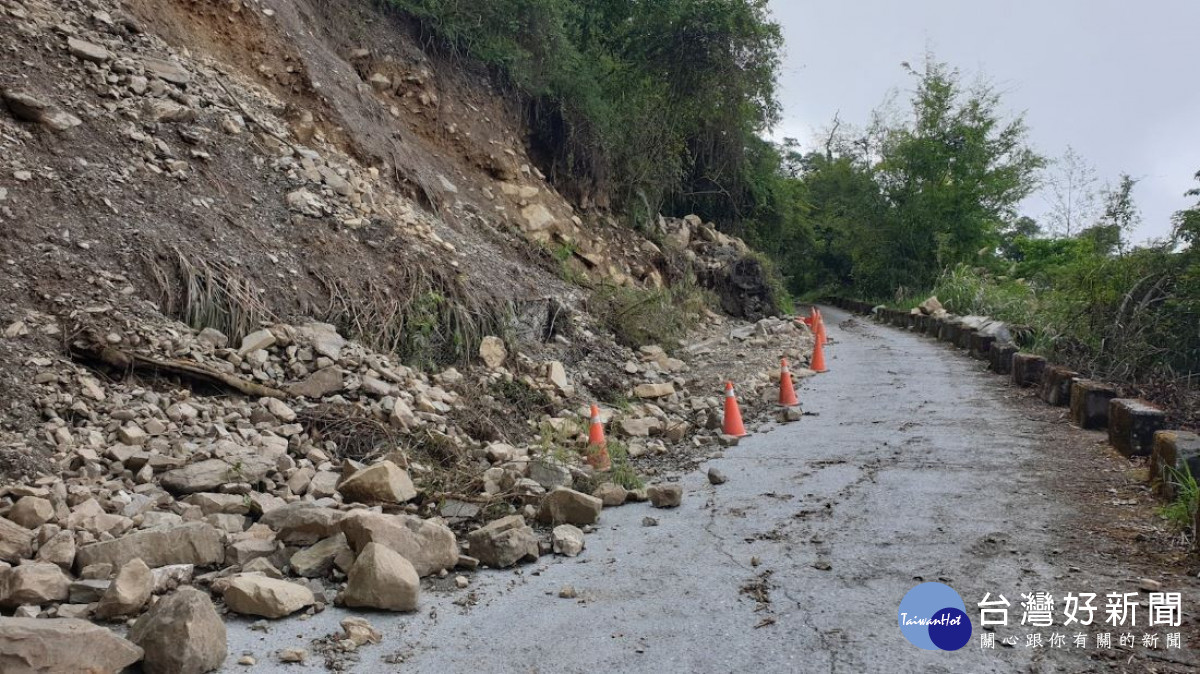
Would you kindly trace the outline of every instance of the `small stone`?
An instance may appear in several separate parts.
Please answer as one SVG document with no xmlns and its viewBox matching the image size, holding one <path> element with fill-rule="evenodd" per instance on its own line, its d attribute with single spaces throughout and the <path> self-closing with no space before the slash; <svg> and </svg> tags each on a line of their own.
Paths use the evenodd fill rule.
<svg viewBox="0 0 1200 674">
<path fill-rule="evenodd" d="M 281 400 L 274 398 L 267 398 L 265 404 L 267 410 L 280 421 L 286 423 L 291 423 L 298 417 L 294 410 Z"/>
<path fill-rule="evenodd" d="M 623 505 L 626 501 L 628 497 L 628 493 L 625 488 L 614 483 L 603 483 L 594 490 L 592 495 L 601 500 L 604 507 L 617 507 Z"/>
<path fill-rule="evenodd" d="M 238 658 L 237 664 L 245 666 L 252 666 L 256 664 L 256 660 L 253 656 L 249 655 L 244 655 Z"/>
<path fill-rule="evenodd" d="M 727 479 L 723 472 L 717 468 L 713 467 L 709 469 L 707 474 L 708 480 L 712 485 L 720 485 L 726 483 Z"/>
<path fill-rule="evenodd" d="M 652 517 L 647 516 L 642 518 L 642 525 L 645 527 L 651 527 L 658 526 L 659 523 L 657 519 Z"/>
<path fill-rule="evenodd" d="M 570 384 L 563 364 L 559 361 L 550 361 L 549 368 L 548 379 L 563 393 L 569 395 L 573 390 Z"/>
<path fill-rule="evenodd" d="M 546 495 L 543 499 L 539 508 L 537 516 L 539 521 L 549 524 L 569 524 L 582 525 L 593 524 L 598 521 L 604 503 L 598 498 L 573 490 L 565 488 L 558 488 Z"/>
<path fill-rule="evenodd" d="M 211 327 L 205 327 L 197 336 L 197 340 L 218 349 L 227 347 L 230 339 L 223 333 Z"/>
<path fill-rule="evenodd" d="M 276 343 L 276 336 L 269 330 L 264 329 L 246 335 L 242 340 L 239 350 L 239 354 L 243 357 L 255 351 L 268 349 Z"/>
<path fill-rule="evenodd" d="M 491 522 L 469 533 L 468 538 L 472 555 L 478 558 L 480 562 L 494 568 L 506 568 L 522 561 L 533 561 L 538 558 L 539 548 L 537 536 L 521 515 L 511 515 Z"/>
<path fill-rule="evenodd" d="M 236 613 L 259 616 L 274 619 L 292 614 L 315 603 L 315 597 L 310 589 L 297 583 L 260 576 L 240 575 L 231 578 L 225 590 L 224 596 L 227 606 Z"/>
<path fill-rule="evenodd" d="M 1138 587 L 1140 591 L 1149 593 L 1152 592 L 1161 592 L 1161 582 L 1147 578 L 1143 578 L 1139 580 Z"/>
<path fill-rule="evenodd" d="M 352 553 L 348 545 L 344 534 L 339 533 L 335 536 L 327 538 L 307 548 L 300 550 L 293 554 L 289 562 L 292 568 L 293 573 L 302 577 L 315 578 L 326 575 L 333 567 L 338 556 L 344 553 Z"/>
<path fill-rule="evenodd" d="M 569 599 L 573 599 L 579 597 L 576 590 L 573 586 L 567 585 L 569 586 L 564 586 L 560 589 L 558 594 L 559 598 Z"/>
<path fill-rule="evenodd" d="M 305 662 L 308 656 L 308 651 L 304 649 L 283 649 L 277 652 L 280 663 L 301 663 Z"/>
<path fill-rule="evenodd" d="M 479 355 L 489 369 L 497 369 L 501 367 L 505 361 L 508 354 L 503 341 L 498 337 L 489 335 L 484 337 L 480 344 L 479 351 Z"/>
<path fill-rule="evenodd" d="M 555 553 L 570 557 L 578 556 L 583 550 L 585 546 L 584 532 L 573 525 L 565 524 L 554 528 L 552 532 L 552 548 Z"/>
<path fill-rule="evenodd" d="M 390 461 L 384 461 L 354 473 L 337 488 L 348 502 L 401 504 L 416 498 L 417 492 L 407 472 L 400 468 Z"/>
<path fill-rule="evenodd" d="M 573 479 L 570 469 L 557 461 L 540 458 L 529 463 L 529 477 L 545 489 L 553 489 L 559 487 L 571 487 Z"/>
<path fill-rule="evenodd" d="M 677 484 L 664 484 L 660 485 L 653 485 L 647 488 L 647 495 L 653 507 L 660 508 L 673 508 L 677 507 L 681 504 L 682 496 L 682 487 Z"/>
<path fill-rule="evenodd" d="M 343 372 L 338 366 L 330 366 L 317 371 L 302 381 L 290 385 L 287 390 L 294 395 L 311 399 L 318 399 L 343 390 L 344 386 Z"/>
<path fill-rule="evenodd" d="M 131 424 L 118 429 L 118 438 L 122 444 L 130 446 L 142 446 L 147 440 L 148 436 L 146 432 L 136 424 Z"/>
<path fill-rule="evenodd" d="M 455 577 L 455 581 L 456 587 L 460 589 L 464 589 L 469 586 L 469 580 L 466 576 L 459 575 Z"/>
<path fill-rule="evenodd" d="M 664 383 L 645 383 L 637 385 L 634 390 L 634 395 L 639 398 L 646 399 L 656 399 L 670 396 L 675 393 L 674 385 L 669 381 Z"/>
<path fill-rule="evenodd" d="M 71 54 L 83 60 L 100 63 L 110 60 L 113 55 L 105 48 L 86 41 L 74 38 L 68 38 L 68 48 Z"/>
<path fill-rule="evenodd" d="M 382 634 L 371 625 L 365 618 L 357 617 L 348 617 L 343 619 L 340 623 L 346 635 L 346 639 L 358 647 L 368 644 L 379 643 L 382 639 Z"/>
</svg>

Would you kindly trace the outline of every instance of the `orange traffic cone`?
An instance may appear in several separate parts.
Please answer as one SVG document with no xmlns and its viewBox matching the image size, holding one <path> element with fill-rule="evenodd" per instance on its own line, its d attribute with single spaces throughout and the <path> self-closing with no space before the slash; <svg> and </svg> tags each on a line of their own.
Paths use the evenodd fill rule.
<svg viewBox="0 0 1200 674">
<path fill-rule="evenodd" d="M 811 362 L 810 367 L 814 372 L 821 373 L 827 372 L 827 370 L 823 353 L 823 345 L 822 340 L 818 338 L 815 343 L 814 350 Z"/>
<path fill-rule="evenodd" d="M 799 402 L 795 392 L 787 360 L 782 358 L 781 367 L 779 404 L 786 407 L 797 406 Z"/>
<path fill-rule="evenodd" d="M 723 433 L 730 436 L 743 437 L 747 435 L 743 423 L 739 407 L 736 398 L 732 381 L 727 381 L 725 391 Z"/>
<path fill-rule="evenodd" d="M 827 336 L 822 316 L 819 311 L 814 309 L 815 313 L 815 332 L 817 340 L 823 347 L 827 341 Z"/>
<path fill-rule="evenodd" d="M 607 444 L 598 406 L 593 404 L 590 411 L 589 446 L 588 445 L 587 463 L 597 470 L 607 470 L 611 468 L 611 459 L 607 449 Z"/>
</svg>

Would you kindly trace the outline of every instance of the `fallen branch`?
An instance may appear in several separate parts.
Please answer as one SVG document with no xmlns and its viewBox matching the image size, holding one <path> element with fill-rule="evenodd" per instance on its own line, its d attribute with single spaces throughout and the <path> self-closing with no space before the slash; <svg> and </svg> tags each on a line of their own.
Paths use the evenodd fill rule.
<svg viewBox="0 0 1200 674">
<path fill-rule="evenodd" d="M 168 374 L 203 383 L 232 389 L 247 396 L 285 399 L 290 396 L 284 391 L 235 376 L 195 362 L 172 359 L 160 359 L 119 349 L 92 339 L 72 340 L 69 351 L 72 357 L 92 361 L 127 372 L 140 371 L 158 375 Z"/>
</svg>

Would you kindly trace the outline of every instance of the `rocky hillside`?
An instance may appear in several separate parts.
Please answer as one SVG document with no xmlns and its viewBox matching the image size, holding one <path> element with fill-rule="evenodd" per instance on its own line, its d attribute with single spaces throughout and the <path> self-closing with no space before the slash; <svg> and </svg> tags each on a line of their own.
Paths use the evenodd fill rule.
<svg viewBox="0 0 1200 674">
<path fill-rule="evenodd" d="M 528 155 L 516 104 L 486 77 L 419 45 L 406 21 L 367 2 L 302 0 L 0 0 L 0 215 L 3 270 L 0 280 L 0 611 L 6 627 L 0 637 L 0 671 L 66 671 L 86 652 L 101 672 L 144 659 L 146 671 L 209 671 L 226 658 L 219 610 L 274 618 L 330 603 L 411 611 L 425 576 L 509 565 L 552 552 L 579 554 L 585 525 L 630 496 L 669 506 L 676 493 L 667 485 L 643 490 L 642 478 L 720 442 L 720 382 L 737 379 L 750 417 L 767 412 L 779 355 L 803 365 L 812 342 L 806 328 L 782 319 L 743 324 L 708 310 L 676 349 L 618 344 L 623 322 L 650 320 L 692 278 L 710 285 L 726 312 L 758 319 L 772 308 L 771 290 L 746 246 L 696 219 L 661 220 L 652 240 L 557 195 Z M 596 471 L 584 462 L 590 403 L 601 402 L 613 440 L 611 471 Z M 105 629 L 37 618 L 133 619 L 128 642 Z M 362 645 L 378 635 L 355 623 L 338 644 Z M 75 650 L 55 646 L 69 634 Z"/>
</svg>

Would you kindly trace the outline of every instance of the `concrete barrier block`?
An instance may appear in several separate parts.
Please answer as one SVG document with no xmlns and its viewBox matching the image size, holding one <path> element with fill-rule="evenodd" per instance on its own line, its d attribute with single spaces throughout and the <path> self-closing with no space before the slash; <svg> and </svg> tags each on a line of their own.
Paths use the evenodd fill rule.
<svg viewBox="0 0 1200 674">
<path fill-rule="evenodd" d="M 961 330 L 961 326 L 951 322 L 945 322 L 939 334 L 939 340 L 942 341 L 953 344 L 957 341 L 959 331 Z"/>
<path fill-rule="evenodd" d="M 969 344 L 969 353 L 971 357 L 980 360 L 990 360 L 990 352 L 996 340 L 995 336 L 980 334 L 977 332 L 971 334 Z"/>
<path fill-rule="evenodd" d="M 1165 424 L 1165 413 L 1160 409 L 1143 400 L 1115 398 L 1109 401 L 1108 422 L 1109 441 L 1121 454 L 1128 457 L 1135 456 L 1149 456 L 1151 452 L 1155 432 L 1161 430 Z"/>
<path fill-rule="evenodd" d="M 1066 406 L 1070 404 L 1071 396 L 1071 386 L 1073 381 L 1081 375 L 1063 366 L 1047 366 L 1043 374 L 1040 396 L 1043 401 L 1053 406 Z"/>
<path fill-rule="evenodd" d="M 1040 385 L 1046 364 L 1045 358 L 1030 353 L 1016 353 L 1012 360 L 1012 382 L 1018 386 L 1025 387 Z"/>
<path fill-rule="evenodd" d="M 1071 420 L 1083 429 L 1107 428 L 1108 422 L 1109 401 L 1117 397 L 1119 393 L 1113 386 L 1096 381 L 1080 378 L 1072 380 L 1070 402 Z"/>
<path fill-rule="evenodd" d="M 1012 371 L 1012 360 L 1014 356 L 1019 350 L 1017 346 L 1011 343 L 1005 343 L 993 344 L 990 351 L 989 358 L 989 368 L 994 372 L 1001 375 L 1010 375 Z"/>
<path fill-rule="evenodd" d="M 966 327 L 960 329 L 958 336 L 955 342 L 955 346 L 961 349 L 968 349 L 969 347 L 971 336 L 977 333 L 977 328 L 964 328 Z"/>
<path fill-rule="evenodd" d="M 1176 496 L 1175 473 L 1184 471 L 1185 464 L 1193 477 L 1200 478 L 1200 435 L 1186 431 L 1161 430 L 1154 433 L 1153 444 L 1148 471 L 1148 480 L 1154 493 L 1164 499 L 1172 502 Z"/>
</svg>

